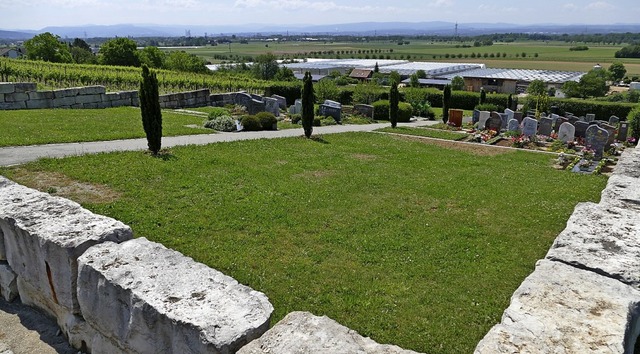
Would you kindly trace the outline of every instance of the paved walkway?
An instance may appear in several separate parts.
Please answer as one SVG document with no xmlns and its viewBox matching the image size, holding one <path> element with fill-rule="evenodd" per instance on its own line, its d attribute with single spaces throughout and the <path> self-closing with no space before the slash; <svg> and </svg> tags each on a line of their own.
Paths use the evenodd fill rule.
<svg viewBox="0 0 640 354">
<path fill-rule="evenodd" d="M 0 148 L 0 166 L 7 166 L 23 164 L 45 157 L 58 157 L 73 156 L 105 152 L 147 150 L 147 142 L 145 138 L 136 139 L 90 142 L 55 144 L 40 145 Z M 273 131 L 244 132 L 166 137 L 162 137 L 162 147 L 168 147 L 187 145 L 204 145 L 213 143 L 246 140 L 292 137 L 304 135 L 302 128 Z M 356 125 L 337 125 L 313 128 L 313 135 L 334 134 L 338 133 L 371 131 L 381 128 L 390 126 L 389 122 L 376 124 Z M 433 125 L 440 122 L 420 120 L 409 123 L 399 123 L 398 126 L 406 126 L 411 127 Z"/>
</svg>

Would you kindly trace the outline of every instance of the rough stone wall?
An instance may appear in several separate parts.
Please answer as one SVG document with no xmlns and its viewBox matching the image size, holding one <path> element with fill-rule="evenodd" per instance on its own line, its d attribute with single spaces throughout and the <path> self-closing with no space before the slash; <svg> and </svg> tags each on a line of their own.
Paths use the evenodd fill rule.
<svg viewBox="0 0 640 354">
<path fill-rule="evenodd" d="M 510 305 L 504 312 L 501 323 L 494 326 L 477 346 L 475 353 L 621 353 L 632 354 L 640 332 L 640 167 L 640 149 L 627 149 L 619 161 L 603 192 L 599 203 L 581 203 L 577 205 L 565 228 L 557 238 L 545 258 L 537 263 L 534 271 L 521 285 L 512 296 Z"/>
<path fill-rule="evenodd" d="M 25 109 L 63 108 L 72 109 L 94 109 L 127 106 L 139 106 L 138 91 L 127 91 L 107 93 L 104 86 L 93 86 L 70 88 L 54 90 L 38 91 L 35 83 L 0 83 L 0 110 Z M 159 96 L 161 108 L 173 109 L 206 106 L 210 104 L 210 96 L 208 88 L 194 91 L 163 95 Z"/>
</svg>

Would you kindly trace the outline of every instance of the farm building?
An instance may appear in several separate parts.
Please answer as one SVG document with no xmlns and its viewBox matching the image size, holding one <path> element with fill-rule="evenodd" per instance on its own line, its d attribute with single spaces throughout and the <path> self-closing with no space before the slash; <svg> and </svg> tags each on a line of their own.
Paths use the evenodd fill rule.
<svg viewBox="0 0 640 354">
<path fill-rule="evenodd" d="M 9 48 L 0 48 L 0 57 L 5 57 L 13 59 L 18 58 L 22 56 L 22 51 L 21 49 Z"/>
<path fill-rule="evenodd" d="M 462 76 L 465 82 L 465 90 L 478 92 L 482 87 L 486 91 L 500 93 L 520 93 L 524 92 L 530 83 L 535 80 L 541 80 L 547 84 L 549 88 L 553 87 L 559 90 L 566 81 L 578 81 L 586 73 L 580 72 L 574 72 L 543 70 L 519 69 L 511 69 L 483 68 L 481 69 L 471 70 L 455 74 L 450 74 L 442 76 L 439 78 L 450 79 L 456 76 Z"/>
</svg>

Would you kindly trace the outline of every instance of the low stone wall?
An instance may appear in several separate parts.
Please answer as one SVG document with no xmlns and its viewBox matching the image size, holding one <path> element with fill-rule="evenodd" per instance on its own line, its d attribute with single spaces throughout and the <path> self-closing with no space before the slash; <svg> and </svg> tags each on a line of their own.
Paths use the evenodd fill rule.
<svg viewBox="0 0 640 354">
<path fill-rule="evenodd" d="M 94 109 L 127 106 L 139 106 L 138 91 L 127 91 L 107 93 L 104 86 L 93 86 L 70 88 L 55 90 L 37 91 L 36 83 L 0 83 L 0 110 L 61 108 L 72 109 Z M 174 109 L 208 106 L 210 102 L 210 94 L 209 89 L 198 90 L 158 96 L 161 108 Z"/>
<path fill-rule="evenodd" d="M 493 327 L 478 345 L 474 353 L 593 353 L 597 352 L 633 354 L 640 330 L 640 149 L 627 149 L 620 159 L 598 203 L 581 203 L 577 205 L 564 230 L 557 238 L 544 259 L 539 260 L 534 271 L 521 285 L 512 296 L 510 305 L 503 314 L 501 323 Z"/>
</svg>

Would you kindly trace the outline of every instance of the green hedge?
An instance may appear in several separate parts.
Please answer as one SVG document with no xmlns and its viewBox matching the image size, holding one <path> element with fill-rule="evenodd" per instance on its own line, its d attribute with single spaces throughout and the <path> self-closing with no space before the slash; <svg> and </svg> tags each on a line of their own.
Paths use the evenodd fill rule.
<svg viewBox="0 0 640 354">
<path fill-rule="evenodd" d="M 473 110 L 475 106 L 479 103 L 480 94 L 476 92 L 458 91 L 453 91 L 451 97 L 450 108 L 468 110 Z M 424 88 L 425 99 L 430 103 L 432 107 L 442 107 L 443 93 L 442 91 L 434 88 Z M 486 103 L 494 104 L 503 109 L 508 105 L 508 94 L 488 94 L 487 97 Z"/>
<path fill-rule="evenodd" d="M 596 115 L 596 119 L 603 120 L 608 120 L 610 116 L 614 115 L 623 120 L 627 117 L 632 109 L 636 107 L 636 104 L 630 103 L 605 102 L 588 100 L 566 99 L 555 99 L 555 98 L 550 101 L 551 106 L 557 106 L 560 114 L 564 114 L 566 112 L 570 112 L 577 116 L 584 116 L 589 113 L 592 113 Z"/>
<path fill-rule="evenodd" d="M 389 107 L 390 105 L 388 100 L 380 100 L 373 103 L 372 105 L 374 108 L 374 120 L 389 120 Z M 409 104 L 405 102 L 400 102 L 398 108 L 399 109 L 398 116 L 398 122 L 409 122 L 413 115 L 413 107 Z"/>
<path fill-rule="evenodd" d="M 296 99 L 300 99 L 302 86 L 301 82 L 298 81 L 294 82 L 272 82 L 265 90 L 265 96 L 269 97 L 275 94 L 281 96 L 285 97 L 288 105 L 293 105 Z"/>
</svg>

